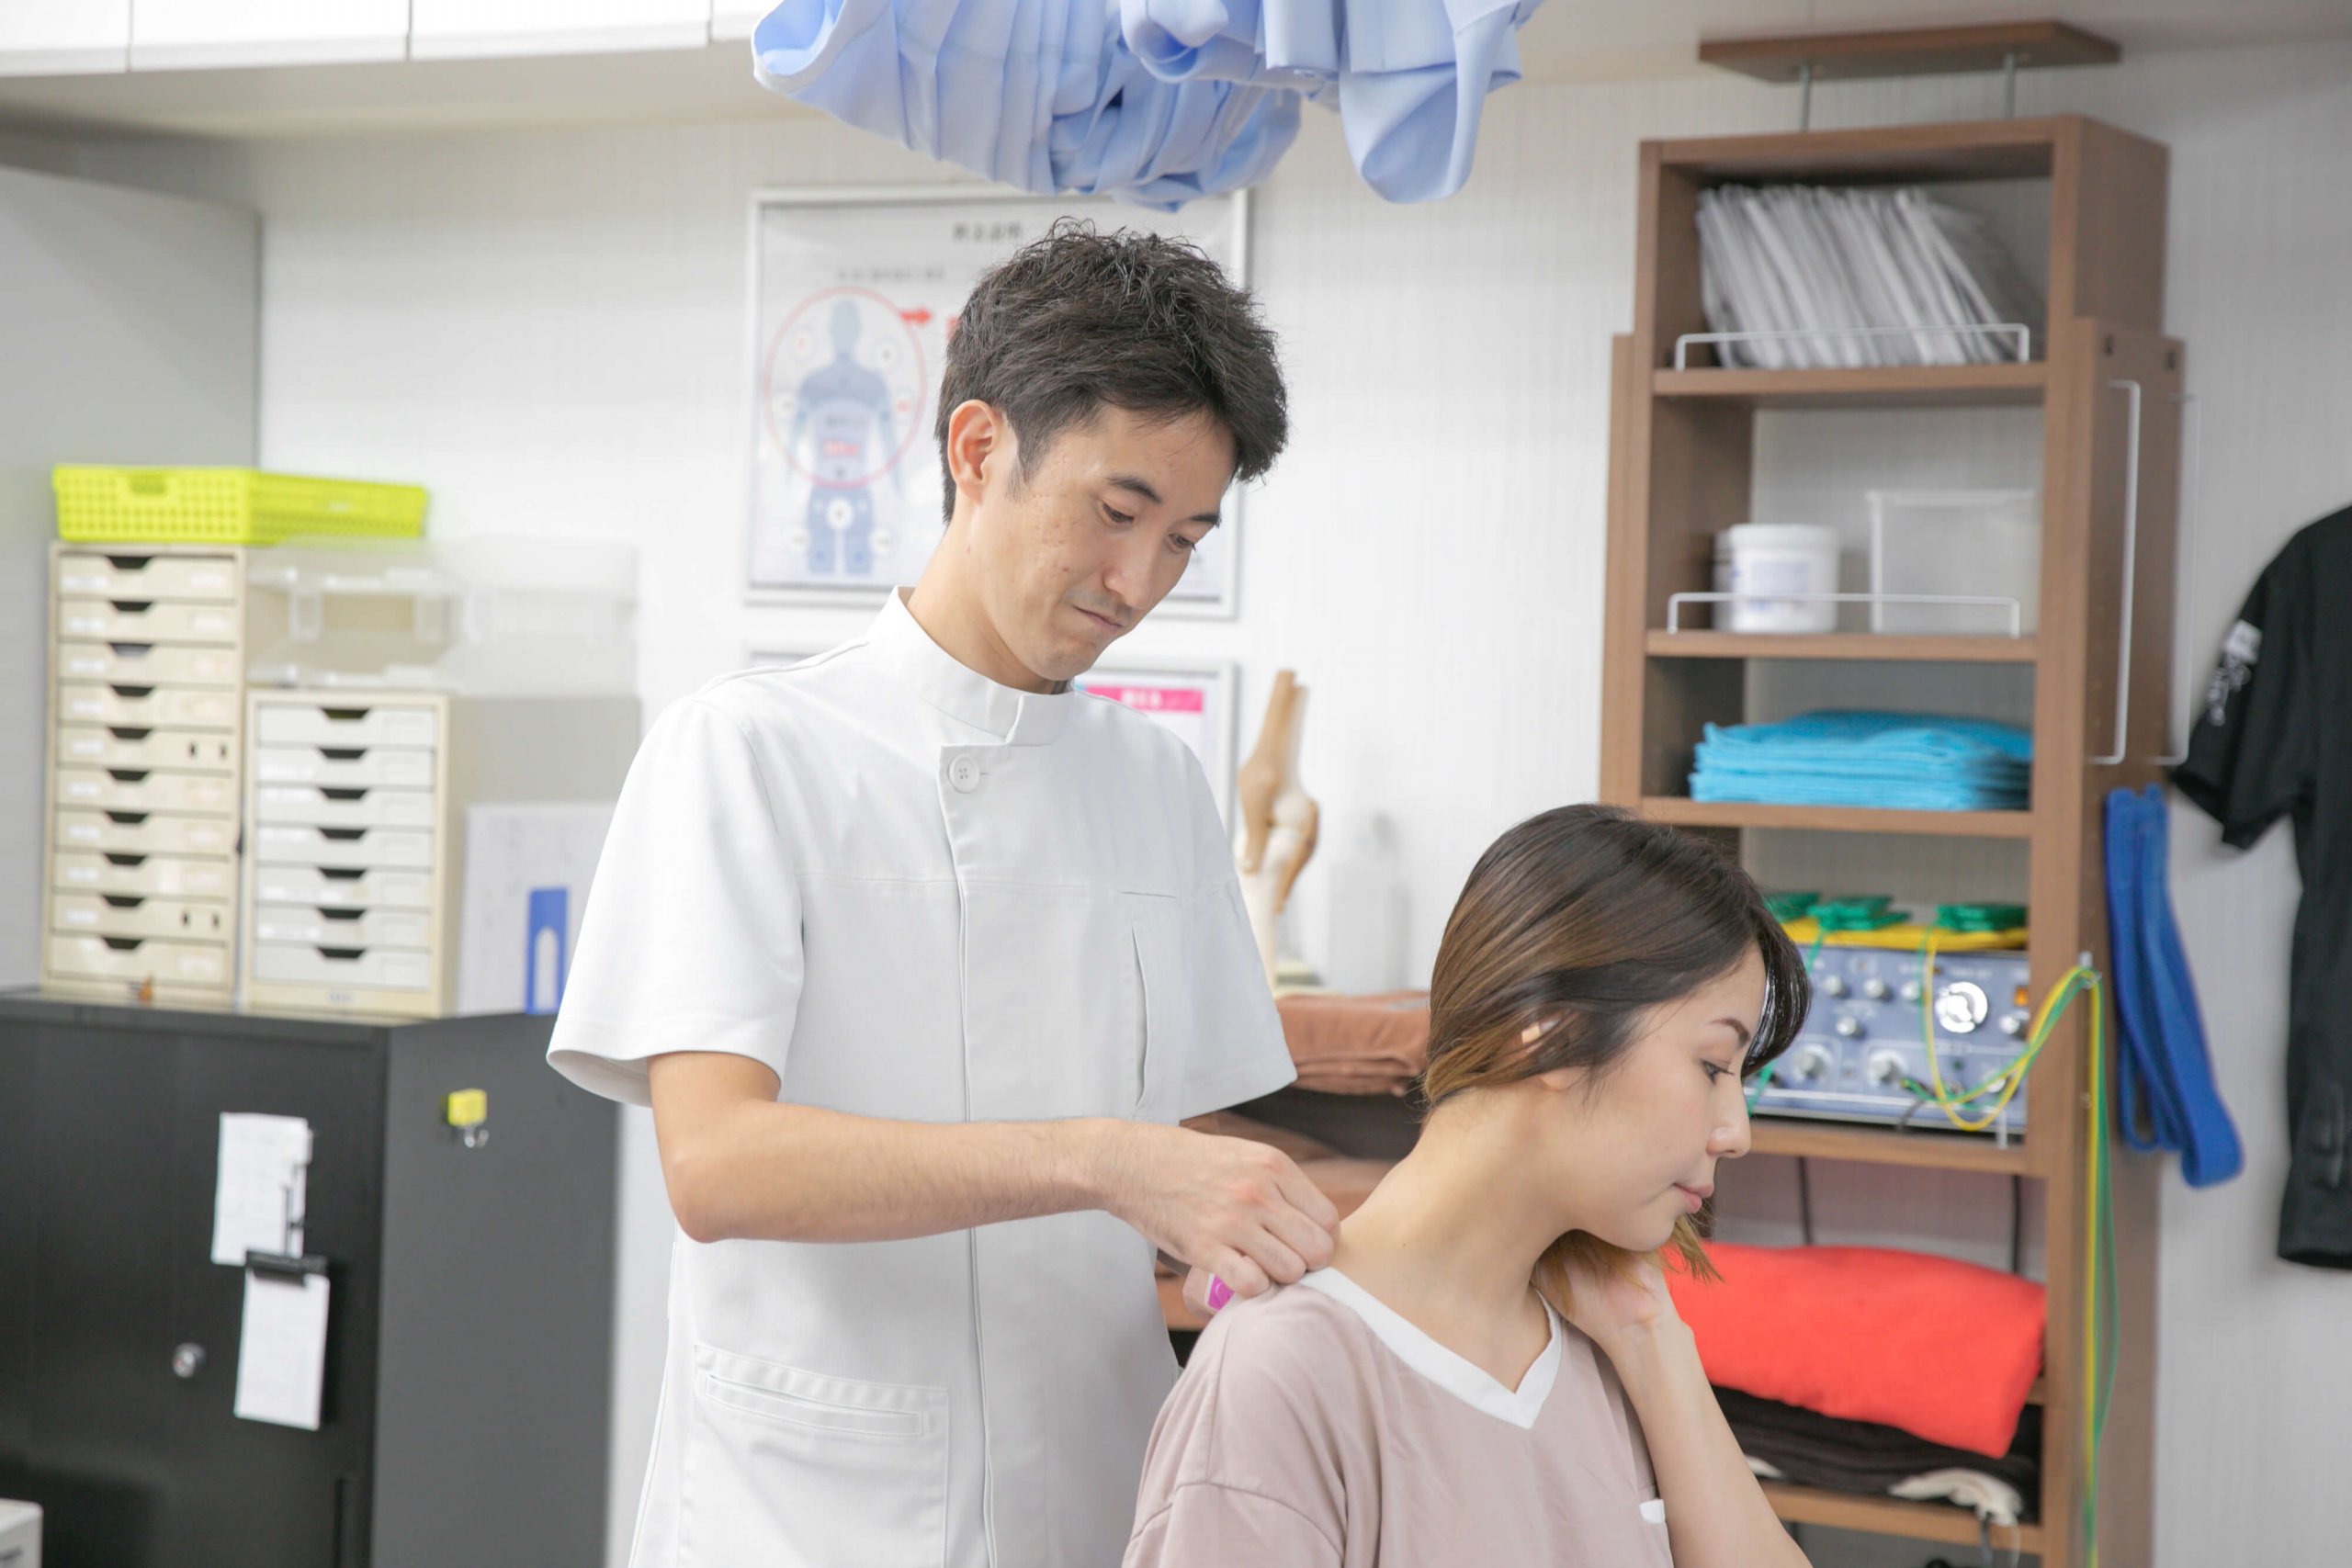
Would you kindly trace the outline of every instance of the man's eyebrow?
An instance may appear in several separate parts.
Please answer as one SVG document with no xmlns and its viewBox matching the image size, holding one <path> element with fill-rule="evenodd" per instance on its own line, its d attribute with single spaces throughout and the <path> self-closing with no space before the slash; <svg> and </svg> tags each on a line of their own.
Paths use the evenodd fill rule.
<svg viewBox="0 0 2352 1568">
<path fill-rule="evenodd" d="M 1139 476 L 1128 474 L 1116 474 L 1109 477 L 1106 482 L 1114 488 L 1125 490 L 1140 496 L 1153 507 L 1164 504 L 1162 498 L 1150 483 Z M 1217 526 L 1222 519 L 1218 511 L 1213 510 L 1206 513 L 1197 514 L 1187 520 Z"/>
</svg>

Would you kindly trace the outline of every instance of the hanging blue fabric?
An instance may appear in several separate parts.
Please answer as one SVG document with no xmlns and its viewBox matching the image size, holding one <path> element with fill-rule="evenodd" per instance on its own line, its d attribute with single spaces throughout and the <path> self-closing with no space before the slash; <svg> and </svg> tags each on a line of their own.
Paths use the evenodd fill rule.
<svg viewBox="0 0 2352 1568">
<path fill-rule="evenodd" d="M 2169 897 L 2168 810 L 2162 790 L 2152 785 L 2143 793 L 2117 788 L 2108 795 L 2105 807 L 2105 862 L 2109 925 L 2110 982 L 2121 1027 L 2120 1049 L 2116 1053 L 2117 1113 L 2123 1137 L 2135 1148 L 2177 1150 L 2185 1180 L 2192 1187 L 2211 1186 L 2236 1175 L 2243 1167 L 2243 1149 L 2213 1081 L 2206 1035 Z"/>
<path fill-rule="evenodd" d="M 756 75 L 763 85 L 903 146 L 1036 194 L 1108 195 L 1160 209 L 1261 181 L 1295 140 L 1302 100 L 1337 108 L 1353 160 L 1369 185 L 1393 201 L 1426 200 L 1452 194 L 1468 176 L 1486 94 L 1520 78 L 1516 35 L 1538 0 L 788 0 L 757 23 L 752 39 Z"/>
</svg>

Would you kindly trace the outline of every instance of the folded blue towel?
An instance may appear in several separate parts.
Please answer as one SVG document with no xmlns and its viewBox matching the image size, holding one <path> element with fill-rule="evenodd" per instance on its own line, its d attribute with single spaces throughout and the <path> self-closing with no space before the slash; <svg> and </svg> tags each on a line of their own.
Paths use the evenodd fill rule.
<svg viewBox="0 0 2352 1568">
<path fill-rule="evenodd" d="M 2022 728 L 1994 721 L 1932 715 L 1824 710 L 1777 723 L 1727 727 L 1709 725 L 1696 752 L 1690 788 L 1693 800 L 1939 810 L 2018 809 L 2027 806 L 2032 737 Z"/>
</svg>

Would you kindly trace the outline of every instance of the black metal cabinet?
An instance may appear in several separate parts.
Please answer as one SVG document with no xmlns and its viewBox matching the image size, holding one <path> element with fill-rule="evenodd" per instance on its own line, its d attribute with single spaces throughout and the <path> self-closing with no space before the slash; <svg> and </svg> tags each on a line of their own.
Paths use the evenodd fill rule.
<svg viewBox="0 0 2352 1568">
<path fill-rule="evenodd" d="M 507 1015 L 416 1022 L 307 1019 L 88 1005 L 21 994 L 0 996 L 0 1493 L 42 1503 L 50 1568 L 352 1568 L 599 1562 L 605 1512 L 617 1126 L 615 1107 L 570 1086 L 543 1065 L 548 1019 Z M 317 1433 L 239 1419 L 232 1414 L 244 1284 L 243 1269 L 210 1262 L 220 1114 L 238 1111 L 302 1117 L 312 1126 L 304 1250 L 328 1258 L 332 1291 L 322 1425 Z M 488 1139 L 469 1148 L 446 1122 L 445 1096 L 469 1088 L 488 1093 Z"/>
</svg>

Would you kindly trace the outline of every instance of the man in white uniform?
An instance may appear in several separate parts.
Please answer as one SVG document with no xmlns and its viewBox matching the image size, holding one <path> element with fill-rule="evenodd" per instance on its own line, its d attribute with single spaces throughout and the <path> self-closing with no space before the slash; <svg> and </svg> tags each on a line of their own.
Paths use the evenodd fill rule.
<svg viewBox="0 0 2352 1568">
<path fill-rule="evenodd" d="M 1195 1301 L 1212 1272 L 1246 1295 L 1329 1262 L 1336 1213 L 1288 1160 L 1258 1145 L 1190 1133 L 1170 1122 L 1272 1091 L 1294 1076 L 1241 906 L 1226 832 L 1192 753 L 1138 714 L 1066 688 L 1172 588 L 1233 479 L 1264 472 L 1287 433 L 1280 369 L 1252 303 L 1197 252 L 1154 237 L 1059 226 L 978 285 L 950 343 L 938 432 L 950 493 L 946 536 L 911 595 L 893 595 L 865 637 L 795 669 L 731 675 L 667 710 L 649 736 L 625 788 L 594 886 L 549 1059 L 583 1087 L 651 1108 L 676 1217 L 665 1387 L 632 1561 L 646 1568 L 1099 1568 L 1121 1556 L 1151 1423 L 1175 1376 L 1151 1275 L 1155 1246 L 1193 1265 Z"/>
</svg>

